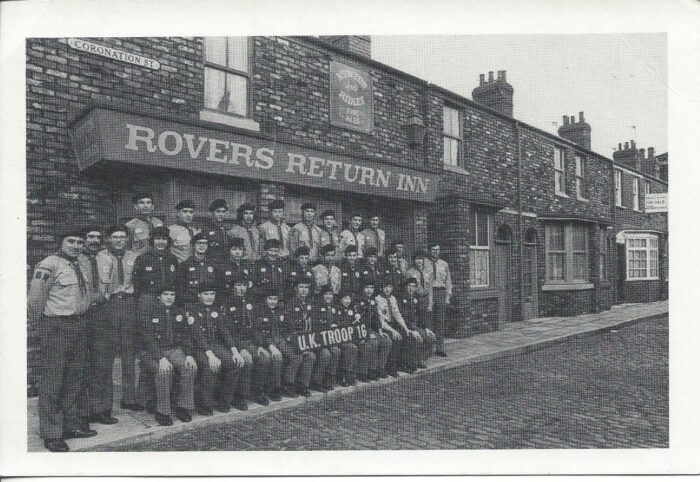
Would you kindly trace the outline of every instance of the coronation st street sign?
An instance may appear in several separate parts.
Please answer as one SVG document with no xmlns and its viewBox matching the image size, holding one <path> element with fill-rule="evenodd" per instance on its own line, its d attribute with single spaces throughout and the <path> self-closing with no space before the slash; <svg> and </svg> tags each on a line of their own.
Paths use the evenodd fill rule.
<svg viewBox="0 0 700 482">
<path fill-rule="evenodd" d="M 349 342 L 356 343 L 365 339 L 368 337 L 368 332 L 365 324 L 351 325 L 312 332 L 298 333 L 288 337 L 288 341 L 295 345 L 301 351 L 305 351 L 322 348 L 325 348 Z"/>
<path fill-rule="evenodd" d="M 192 125 L 102 108 L 94 108 L 72 126 L 73 145 L 81 171 L 101 162 L 114 162 L 201 172 L 361 193 L 430 202 L 436 198 L 439 176 L 435 174 L 353 158 L 231 132 L 224 132 L 198 125 Z"/>
<path fill-rule="evenodd" d="M 110 47 L 84 40 L 75 38 L 71 38 L 66 41 L 70 47 L 80 51 L 97 55 L 156 70 L 160 70 L 160 63 L 156 60 L 138 55 L 133 53 Z"/>
</svg>

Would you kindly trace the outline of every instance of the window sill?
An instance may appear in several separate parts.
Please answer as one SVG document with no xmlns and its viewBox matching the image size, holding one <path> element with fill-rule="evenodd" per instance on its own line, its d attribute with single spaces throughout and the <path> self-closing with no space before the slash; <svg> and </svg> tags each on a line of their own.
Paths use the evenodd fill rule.
<svg viewBox="0 0 700 482">
<path fill-rule="evenodd" d="M 625 206 L 618 205 L 614 206 L 618 209 L 624 210 L 627 209 Z"/>
<path fill-rule="evenodd" d="M 586 202 L 590 202 L 590 200 L 589 199 L 578 196 L 577 195 L 577 200 L 579 201 Z"/>
<path fill-rule="evenodd" d="M 570 196 L 563 192 L 556 192 L 555 190 L 555 195 L 561 197 L 565 198 L 569 198 Z"/>
<path fill-rule="evenodd" d="M 233 116 L 223 113 L 205 109 L 200 111 L 199 114 L 200 120 L 216 123 L 223 124 L 230 126 L 253 131 L 258 132 L 260 131 L 259 123 L 249 118 Z"/>
<path fill-rule="evenodd" d="M 542 291 L 569 291 L 586 290 L 591 289 L 595 286 L 591 283 L 550 283 L 542 285 Z"/>
<path fill-rule="evenodd" d="M 658 277 L 651 277 L 649 278 L 642 278 L 628 279 L 630 278 L 625 279 L 626 282 L 630 282 L 649 281 L 658 281 L 661 279 Z"/>
<path fill-rule="evenodd" d="M 459 174 L 466 175 L 464 176 L 469 175 L 469 172 L 460 167 L 443 164 L 443 170 Z"/>
</svg>

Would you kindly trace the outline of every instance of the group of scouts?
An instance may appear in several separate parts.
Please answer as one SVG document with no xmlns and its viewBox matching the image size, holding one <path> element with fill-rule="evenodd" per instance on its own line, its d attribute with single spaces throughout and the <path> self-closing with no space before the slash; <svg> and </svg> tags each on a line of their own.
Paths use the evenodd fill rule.
<svg viewBox="0 0 700 482">
<path fill-rule="evenodd" d="M 284 397 L 310 396 L 310 389 L 326 392 L 338 384 L 346 386 L 417 371 L 432 353 L 445 357 L 443 342 L 445 313 L 452 291 L 449 268 L 435 243 L 428 253 L 419 249 L 408 262 L 402 241 L 388 245 L 378 217 L 371 217 L 368 228 L 362 229 L 362 217 L 354 214 L 346 230 L 339 231 L 332 209 L 322 212 L 320 226 L 316 222 L 316 207 L 309 203 L 302 205 L 302 221 L 290 228 L 284 221 L 284 202 L 276 200 L 269 203 L 270 219 L 257 226 L 254 205 L 246 203 L 238 208 L 235 226 L 226 224 L 227 202 L 218 198 L 208 207 L 212 217 L 200 228 L 193 224 L 195 204 L 189 199 L 176 204 L 177 222 L 167 228 L 154 214 L 153 197 L 141 192 L 132 198 L 137 216 L 124 225 L 115 225 L 104 231 L 96 226 L 63 232 L 59 251 L 40 262 L 33 273 L 28 298 L 28 319 L 39 327 L 43 365 L 39 391 L 40 433 L 50 451 L 69 451 L 65 439 L 95 436 L 90 423 L 113 424 L 119 421 L 112 416 L 113 394 L 112 366 L 117 353 L 121 360 L 121 408 L 136 411 L 148 409 L 160 425 L 171 425 L 173 416 L 186 423 L 192 419 L 192 412 L 210 416 L 214 411 L 246 410 L 249 400 L 265 406 Z M 294 335 L 352 327 L 365 326 L 365 336 L 323 346 L 301 347 Z"/>
</svg>

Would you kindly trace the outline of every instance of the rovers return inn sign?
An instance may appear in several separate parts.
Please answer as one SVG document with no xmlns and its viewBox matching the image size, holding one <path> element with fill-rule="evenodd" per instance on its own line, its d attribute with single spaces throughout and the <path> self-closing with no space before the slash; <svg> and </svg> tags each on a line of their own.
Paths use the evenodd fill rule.
<svg viewBox="0 0 700 482">
<path fill-rule="evenodd" d="M 133 165 L 149 166 L 262 180 L 419 201 L 432 202 L 437 194 L 438 175 L 426 172 L 339 155 L 243 134 L 218 130 L 205 123 L 190 124 L 95 106 L 77 118 L 71 126 L 74 151 L 81 171 L 96 165 L 122 163 Z"/>
</svg>

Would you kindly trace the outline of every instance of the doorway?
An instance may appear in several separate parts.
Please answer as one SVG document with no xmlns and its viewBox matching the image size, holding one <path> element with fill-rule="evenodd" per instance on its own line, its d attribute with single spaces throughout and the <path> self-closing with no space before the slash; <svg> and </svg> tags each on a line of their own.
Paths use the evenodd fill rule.
<svg viewBox="0 0 700 482">
<path fill-rule="evenodd" d="M 512 230 L 506 225 L 501 225 L 496 232 L 496 236 L 494 240 L 495 248 L 495 257 L 494 261 L 495 275 L 495 284 L 498 291 L 498 320 L 499 324 L 509 322 L 513 320 L 512 311 L 512 248 Z"/>
<path fill-rule="evenodd" d="M 531 228 L 526 231 L 524 236 L 523 249 L 523 268 L 522 291 L 523 300 L 522 305 L 522 318 L 524 321 L 538 317 L 538 293 L 537 270 L 538 265 L 537 260 L 537 233 L 535 229 Z"/>
</svg>

